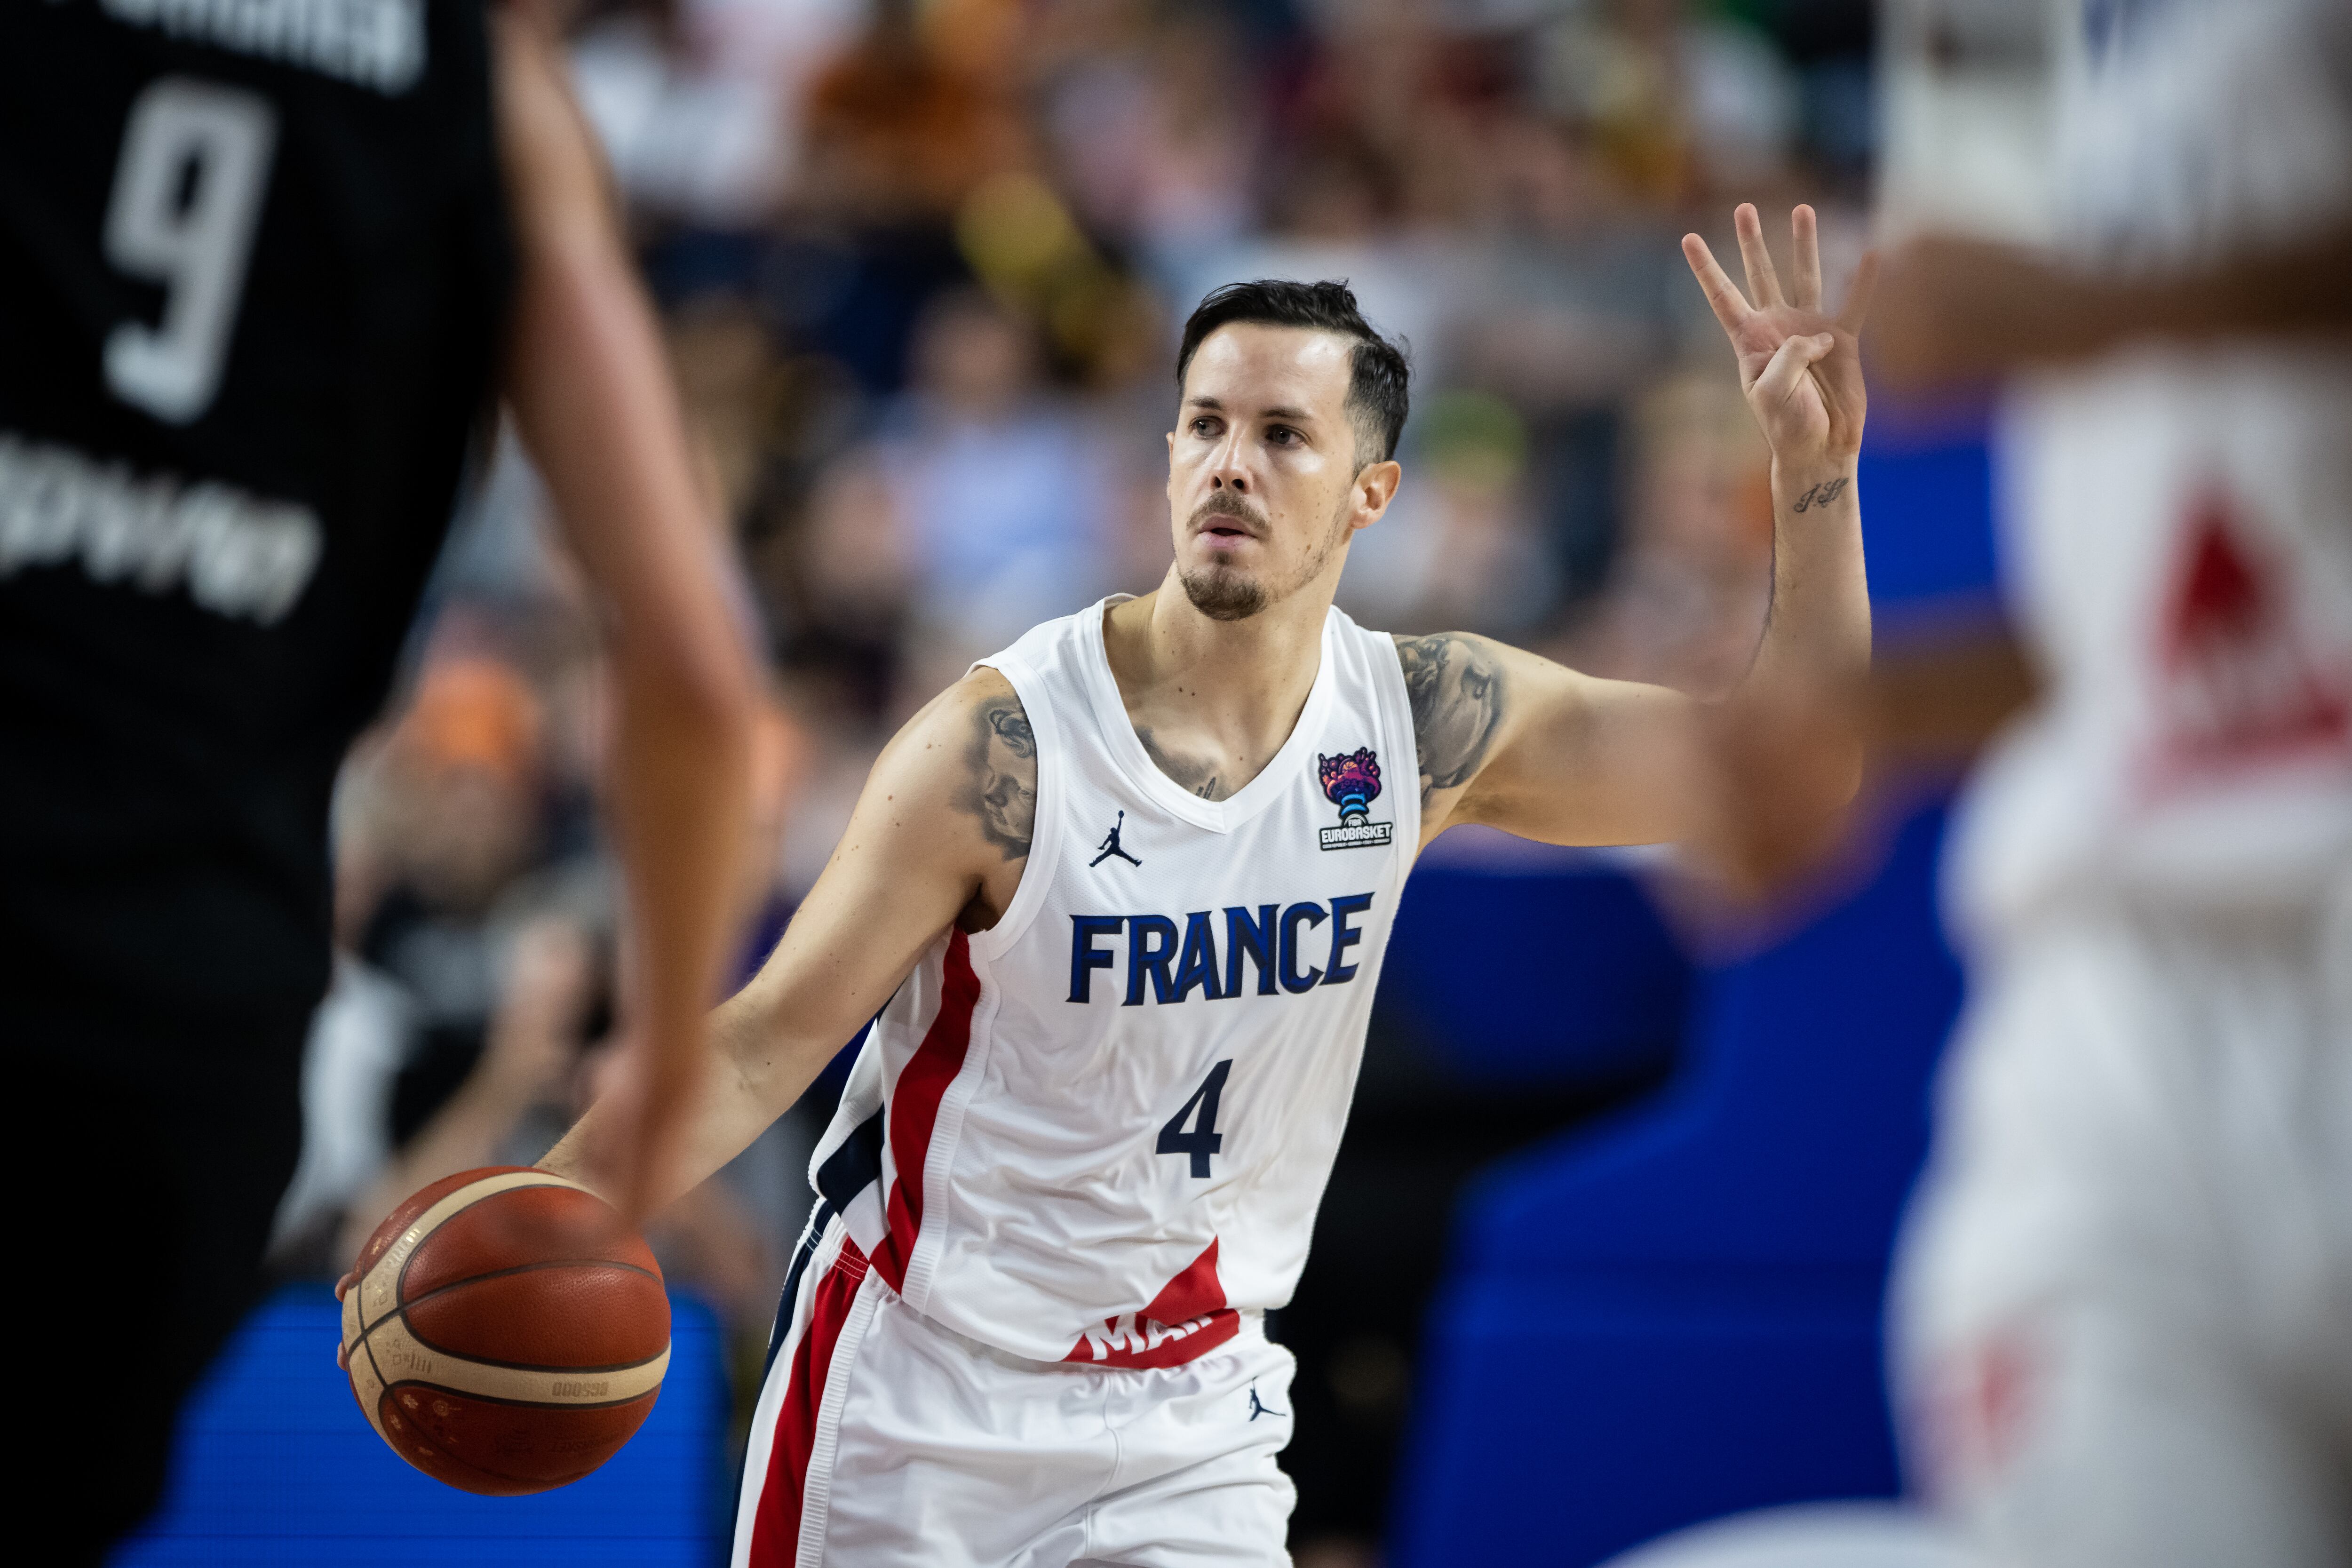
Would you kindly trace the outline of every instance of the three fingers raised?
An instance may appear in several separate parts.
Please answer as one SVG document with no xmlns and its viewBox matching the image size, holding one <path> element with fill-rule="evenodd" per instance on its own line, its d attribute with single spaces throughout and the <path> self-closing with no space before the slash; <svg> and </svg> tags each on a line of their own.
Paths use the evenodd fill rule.
<svg viewBox="0 0 2352 1568">
<path fill-rule="evenodd" d="M 1800 205 L 1791 216 L 1794 247 L 1791 286 L 1794 298 L 1783 300 L 1753 205 L 1741 204 L 1734 217 L 1754 304 L 1725 273 L 1703 238 L 1695 233 L 1684 236 L 1681 248 L 1717 319 L 1727 332 L 1737 333 L 1753 314 L 1784 304 L 1812 314 L 1822 309 L 1822 285 L 1816 216 L 1810 206 Z M 1839 330 L 1857 335 L 1865 318 L 1878 268 L 1876 252 L 1864 253 L 1835 321 Z"/>
</svg>

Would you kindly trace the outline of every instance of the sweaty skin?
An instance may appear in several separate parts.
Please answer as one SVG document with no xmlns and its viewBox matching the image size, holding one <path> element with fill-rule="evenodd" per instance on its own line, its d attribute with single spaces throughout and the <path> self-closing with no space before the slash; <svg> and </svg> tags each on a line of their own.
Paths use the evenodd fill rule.
<svg viewBox="0 0 2352 1568">
<path fill-rule="evenodd" d="M 1811 211 L 1795 209 L 1793 276 L 1784 295 L 1751 206 L 1736 218 L 1752 305 L 1693 236 L 1685 251 L 1730 342 L 1743 388 L 1773 451 L 1776 595 L 1751 673 L 1727 700 L 1711 706 L 1664 688 L 1597 679 L 1491 639 L 1455 632 L 1396 641 L 1416 728 L 1425 842 L 1455 822 L 1478 822 L 1553 844 L 1608 844 L 1706 837 L 1718 819 L 1720 791 L 1758 783 L 1722 777 L 1717 734 L 1734 734 L 1804 810 L 1833 813 L 1853 792 L 1859 757 L 1845 737 L 1806 731 L 1792 761 L 1759 747 L 1783 685 L 1867 670 L 1870 628 L 1853 476 L 1864 409 L 1856 335 L 1866 278 L 1841 318 L 1824 316 Z M 1373 450 L 1349 399 L 1353 340 L 1309 329 L 1234 322 L 1208 333 L 1188 368 L 1168 447 L 1172 562 L 1158 591 L 1112 605 L 1104 616 L 1104 647 L 1129 720 L 1153 762 L 1183 788 L 1221 800 L 1254 780 L 1289 738 L 1318 674 L 1324 622 L 1354 533 L 1381 521 L 1403 478 L 1400 465 Z M 987 930 L 1008 910 L 1026 863 L 1036 792 L 1035 742 L 1011 683 L 983 667 L 933 700 L 884 748 L 835 855 L 761 973 L 717 1011 L 684 1184 L 702 1178 L 750 1143 L 883 1005 L 944 929 Z M 599 1104 L 541 1163 L 572 1175 L 606 1109 Z"/>
</svg>

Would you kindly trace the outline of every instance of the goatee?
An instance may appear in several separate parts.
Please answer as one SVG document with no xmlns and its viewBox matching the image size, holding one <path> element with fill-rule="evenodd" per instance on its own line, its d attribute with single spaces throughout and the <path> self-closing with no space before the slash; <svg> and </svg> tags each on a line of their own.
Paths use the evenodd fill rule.
<svg viewBox="0 0 2352 1568">
<path fill-rule="evenodd" d="M 1202 614 L 1218 621 L 1234 621 L 1248 618 L 1261 612 L 1268 602 L 1264 588 L 1253 578 L 1225 567 L 1204 567 L 1180 572 L 1179 580 L 1191 604 Z"/>
</svg>

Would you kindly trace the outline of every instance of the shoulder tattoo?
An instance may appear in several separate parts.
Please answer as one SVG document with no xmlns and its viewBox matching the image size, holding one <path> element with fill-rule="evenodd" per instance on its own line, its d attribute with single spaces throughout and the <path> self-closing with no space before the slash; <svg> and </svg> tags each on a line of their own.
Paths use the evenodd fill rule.
<svg viewBox="0 0 2352 1568">
<path fill-rule="evenodd" d="M 1396 637 L 1414 724 L 1423 809 L 1427 808 L 1436 792 L 1463 785 L 1476 774 L 1496 735 L 1507 697 L 1502 666 L 1480 640 L 1453 632 L 1417 637 Z"/>
<path fill-rule="evenodd" d="M 1029 853 L 1034 831 L 1037 774 L 1036 746 L 1031 725 L 1016 696 L 989 696 L 972 710 L 972 731 L 967 753 L 968 781 L 955 805 L 975 816 L 987 841 L 999 848 L 1007 861 L 1023 858 Z"/>
</svg>

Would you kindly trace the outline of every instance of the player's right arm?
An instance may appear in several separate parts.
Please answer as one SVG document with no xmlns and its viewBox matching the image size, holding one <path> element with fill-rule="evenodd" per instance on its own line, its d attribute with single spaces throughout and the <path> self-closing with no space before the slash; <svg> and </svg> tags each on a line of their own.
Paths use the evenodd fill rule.
<svg viewBox="0 0 2352 1568">
<path fill-rule="evenodd" d="M 1000 919 L 1017 888 L 1029 852 L 1036 790 L 1036 746 L 1019 699 L 1002 674 L 982 668 L 934 700 L 895 736 L 875 764 L 848 826 L 824 870 L 758 975 L 715 1013 L 679 1158 L 653 1200 L 656 1206 L 691 1188 L 737 1154 L 801 1095 L 838 1050 L 885 1005 L 925 951 L 952 922 L 978 931 Z M 608 1107 L 601 1100 L 541 1163 L 548 1170 L 594 1184 L 594 1151 L 607 1132 Z"/>
</svg>

